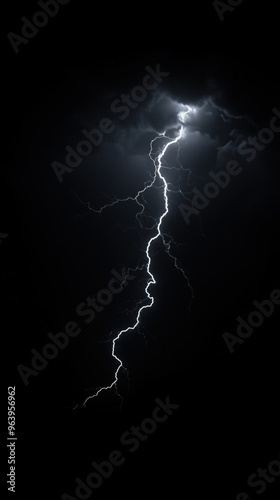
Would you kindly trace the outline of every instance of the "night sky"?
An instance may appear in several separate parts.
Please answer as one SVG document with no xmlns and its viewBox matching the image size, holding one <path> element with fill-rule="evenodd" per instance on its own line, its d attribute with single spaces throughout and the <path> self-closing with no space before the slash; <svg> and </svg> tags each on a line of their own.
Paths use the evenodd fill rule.
<svg viewBox="0 0 280 500">
<path fill-rule="evenodd" d="M 278 44 L 277 9 L 270 1 L 258 6 L 248 0 L 219 16 L 211 1 L 189 6 L 165 8 L 161 18 L 140 16 L 136 4 L 126 13 L 124 7 L 106 7 L 109 12 L 94 12 L 91 3 L 70 1 L 26 42 L 13 47 L 7 36 L 11 32 L 21 35 L 23 15 L 29 19 L 42 8 L 33 2 L 6 7 L 2 43 L 4 54 L 2 81 L 2 162 L 0 182 L 1 225 L 0 232 L 2 367 L 2 402 L 9 386 L 16 386 L 16 494 L 9 492 L 10 497 L 69 499 L 136 497 L 141 495 L 240 500 L 278 499 L 280 485 L 279 395 L 280 243 L 279 221 L 280 149 L 280 88 L 277 51 Z M 115 449 L 123 460 L 100 485 L 76 491 L 78 477 L 83 481 L 95 470 L 91 462 L 107 462 Z M 154 305 L 147 300 L 147 247 L 165 210 L 164 183 L 156 171 L 160 154 L 169 141 L 177 142 L 169 146 L 161 159 L 161 173 L 167 184 L 168 212 L 160 225 L 161 235 L 149 246 L 150 270 L 155 282 L 148 287 Z M 136 323 L 139 308 L 143 307 L 138 326 L 120 336 L 114 352 L 125 368 L 119 370 L 117 385 L 93 397 L 99 389 L 113 384 L 118 362 L 112 355 L 113 338 Z M 47 363 L 37 357 L 37 372 L 32 358 L 39 355 L 60 331 L 61 346 Z M 136 450 L 126 439 L 133 426 L 148 430 L 143 438 L 133 437 Z M 8 466 L 2 468 L 1 487 L 6 493 Z M 269 470 L 268 480 L 257 478 L 259 468 L 266 469 L 273 462 Z M 6 465 L 6 426 L 1 437 Z M 167 48 L 146 48 L 153 43 L 167 43 Z"/>
</svg>

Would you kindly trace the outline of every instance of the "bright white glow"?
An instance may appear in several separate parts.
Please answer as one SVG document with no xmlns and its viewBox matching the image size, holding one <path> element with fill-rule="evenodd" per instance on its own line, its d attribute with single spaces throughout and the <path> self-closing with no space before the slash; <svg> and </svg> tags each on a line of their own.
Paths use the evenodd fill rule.
<svg viewBox="0 0 280 500">
<path fill-rule="evenodd" d="M 186 109 L 182 111 L 181 110 L 178 114 L 179 121 L 182 123 L 187 123 L 190 118 L 190 115 L 196 113 L 196 107 L 186 106 Z"/>
<path fill-rule="evenodd" d="M 185 117 L 187 113 L 188 112 L 181 111 L 183 112 L 179 112 L 178 115 L 178 117 L 180 121 L 180 122 L 184 123 L 185 121 Z"/>
</svg>

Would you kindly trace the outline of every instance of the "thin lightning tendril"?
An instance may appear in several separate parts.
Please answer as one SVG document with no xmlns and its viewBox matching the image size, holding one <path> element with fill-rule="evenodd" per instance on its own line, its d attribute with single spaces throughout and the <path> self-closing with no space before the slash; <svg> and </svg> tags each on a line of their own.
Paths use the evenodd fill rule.
<svg viewBox="0 0 280 500">
<path fill-rule="evenodd" d="M 164 210 L 158 221 L 152 228 L 156 227 L 156 234 L 150 238 L 147 244 L 146 251 L 147 264 L 145 266 L 149 277 L 145 288 L 146 298 L 138 303 L 138 305 L 143 303 L 147 298 L 149 303 L 141 306 L 138 311 L 134 325 L 130 326 L 125 329 L 121 330 L 112 342 L 112 357 L 117 361 L 118 365 L 114 375 L 114 379 L 110 385 L 104 387 L 100 387 L 94 394 L 86 398 L 83 404 L 86 405 L 89 400 L 95 398 L 101 393 L 109 390 L 114 387 L 118 396 L 122 398 L 117 391 L 118 376 L 121 369 L 127 371 L 121 360 L 116 354 L 116 348 L 117 342 L 123 334 L 136 329 L 140 324 L 142 312 L 146 309 L 152 307 L 154 303 L 154 298 L 149 291 L 150 286 L 156 284 L 155 278 L 151 271 L 152 258 L 150 254 L 152 244 L 160 237 L 161 237 L 166 253 L 171 257 L 176 268 L 182 273 L 188 284 L 191 290 L 193 299 L 193 291 L 188 278 L 178 260 L 171 252 L 171 243 L 175 244 L 172 237 L 161 231 L 162 222 L 168 213 L 169 209 L 168 198 L 168 192 L 173 192 L 173 190 L 169 190 L 169 185 L 162 172 L 162 168 L 170 168 L 163 164 L 163 158 L 168 148 L 174 144 L 178 144 L 183 134 L 184 126 L 183 123 L 180 127 L 178 135 L 174 138 L 167 137 L 165 132 L 160 134 L 151 141 L 150 146 L 149 156 L 153 163 L 155 168 L 154 175 L 151 181 L 145 183 L 145 187 L 137 193 L 135 197 L 130 196 L 124 199 L 117 199 L 97 210 L 93 209 L 87 204 L 89 209 L 100 214 L 106 209 L 119 203 L 131 201 L 135 202 L 141 207 L 141 211 L 135 216 L 142 227 L 141 221 L 139 217 L 143 214 L 145 208 L 144 204 L 140 202 L 139 198 L 151 187 L 156 187 L 155 184 L 158 179 L 162 182 L 163 188 Z M 158 153 L 153 153 L 154 145 L 158 139 L 167 139 L 168 141 L 162 149 Z M 184 122 L 184 117 L 191 109 L 187 110 L 181 118 L 181 122 Z M 181 169 L 182 167 L 178 159 L 179 155 L 179 150 L 177 154 L 177 159 Z M 133 271 L 143 269 L 143 267 L 138 267 Z"/>
</svg>

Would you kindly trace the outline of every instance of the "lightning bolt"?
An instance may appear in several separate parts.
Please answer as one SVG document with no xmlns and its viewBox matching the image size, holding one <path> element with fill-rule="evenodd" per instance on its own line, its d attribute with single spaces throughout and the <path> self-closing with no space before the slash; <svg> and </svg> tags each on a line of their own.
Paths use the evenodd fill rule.
<svg viewBox="0 0 280 500">
<path fill-rule="evenodd" d="M 118 376 L 121 369 L 126 370 L 121 360 L 116 354 L 116 349 L 117 343 L 121 336 L 126 333 L 134 331 L 140 324 L 142 314 L 145 309 L 152 308 L 154 301 L 154 297 L 149 293 L 150 286 L 156 284 L 156 280 L 151 271 L 151 266 L 152 262 L 151 251 L 152 244 L 158 239 L 161 238 L 166 252 L 172 259 L 176 268 L 180 271 L 186 280 L 191 291 L 193 300 L 193 291 L 188 278 L 178 260 L 171 252 L 171 247 L 172 243 L 177 245 L 171 236 L 163 233 L 161 229 L 163 221 L 169 211 L 169 207 L 168 192 L 175 192 L 174 189 L 169 189 L 169 185 L 162 172 L 163 167 L 168 168 L 162 163 L 167 150 L 173 145 L 179 145 L 179 141 L 183 137 L 185 116 L 193 109 L 189 105 L 187 111 L 179 113 L 178 117 L 180 122 L 179 133 L 173 138 L 167 136 L 167 131 L 155 137 L 150 143 L 150 147 L 149 156 L 154 165 L 154 175 L 151 181 L 147 182 L 142 190 L 139 190 L 135 197 L 130 196 L 124 199 L 119 199 L 113 200 L 108 204 L 97 210 L 91 208 L 89 203 L 87 203 L 88 208 L 93 211 L 100 214 L 106 209 L 114 206 L 119 203 L 125 203 L 129 201 L 137 202 L 141 210 L 135 216 L 143 229 L 140 216 L 144 213 L 145 205 L 139 200 L 149 188 L 156 187 L 156 182 L 159 181 L 163 187 L 163 191 L 164 209 L 158 220 L 151 229 L 156 228 L 155 235 L 150 238 L 145 251 L 146 257 L 146 268 L 148 276 L 148 280 L 145 289 L 146 299 L 139 302 L 142 304 L 147 299 L 148 302 L 140 307 L 137 313 L 136 319 L 134 324 L 120 331 L 114 338 L 112 342 L 112 357 L 116 360 L 118 365 L 114 375 L 114 379 L 110 385 L 101 387 L 92 395 L 86 398 L 83 404 L 85 407 L 89 400 L 98 397 L 99 394 L 114 388 L 119 396 L 117 390 Z M 165 140 L 167 141 L 163 148 L 154 153 L 155 142 L 160 140 Z M 134 271 L 143 269 L 143 266 L 132 269 Z M 179 161 L 179 149 L 176 158 Z M 180 168 L 183 168 L 180 163 Z"/>
</svg>

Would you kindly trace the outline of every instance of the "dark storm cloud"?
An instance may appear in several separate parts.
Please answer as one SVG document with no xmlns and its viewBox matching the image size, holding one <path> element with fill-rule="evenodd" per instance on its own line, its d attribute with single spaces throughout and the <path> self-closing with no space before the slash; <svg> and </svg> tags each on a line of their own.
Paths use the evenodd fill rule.
<svg viewBox="0 0 280 500">
<path fill-rule="evenodd" d="M 169 196 L 170 215 L 164 220 L 164 229 L 173 232 L 172 220 L 175 222 L 179 204 L 192 199 L 192 190 L 195 186 L 200 189 L 212 180 L 208 173 L 223 171 L 230 160 L 235 159 L 242 167 L 245 163 L 244 173 L 234 179 L 227 190 L 225 203 L 222 214 L 231 213 L 233 205 L 235 217 L 242 217 L 242 211 L 245 206 L 248 213 L 253 213 L 258 207 L 260 196 L 266 197 L 269 191 L 264 189 L 266 182 L 263 160 L 259 156 L 251 167 L 238 152 L 239 145 L 247 139 L 249 135 L 255 135 L 259 128 L 253 114 L 249 112 L 241 96 L 239 103 L 237 94 L 232 100 L 233 92 L 230 84 L 222 86 L 223 82 L 213 78 L 196 86 L 193 74 L 191 81 L 185 80 L 185 87 L 179 85 L 177 94 L 173 88 L 172 79 L 164 86 L 149 94 L 146 99 L 133 109 L 125 120 L 120 120 L 118 116 L 108 115 L 114 119 L 115 130 L 107 136 L 91 157 L 85 160 L 84 172 L 76 170 L 73 181 L 80 177 L 84 200 L 90 201 L 91 207 L 97 209 L 112 202 L 112 200 L 134 197 L 152 180 L 155 168 L 149 156 L 151 142 L 159 135 L 167 131 L 168 137 L 176 137 L 182 125 L 184 129 L 179 148 L 172 146 L 164 156 L 162 171 L 171 189 Z M 143 256 L 143 252 L 137 250 L 145 248 L 147 239 L 151 233 L 144 230 L 139 231 L 139 221 L 134 217 L 140 209 L 138 205 L 130 201 L 108 209 L 103 212 L 103 223 L 102 230 L 114 235 L 114 253 L 120 246 L 119 255 L 124 246 L 134 262 Z M 145 227 L 151 227 L 162 212 L 162 200 L 159 196 L 159 190 L 152 189 L 145 198 L 145 210 L 146 218 L 141 219 Z M 167 140 L 161 139 L 154 143 L 153 152 L 160 151 Z M 215 210 L 219 202 L 214 201 L 209 210 Z M 183 123 L 181 114 L 189 110 Z M 236 204 L 237 194 L 241 202 Z M 89 119 L 87 127 L 93 126 Z M 109 101 L 107 109 L 111 110 Z"/>
<path fill-rule="evenodd" d="M 138 190 L 143 188 L 143 182 L 149 180 L 148 172 L 153 173 L 153 166 L 149 156 L 150 142 L 158 135 L 168 131 L 167 135 L 172 134 L 175 138 L 182 124 L 179 117 L 179 113 L 186 112 L 191 105 L 192 109 L 185 117 L 184 130 L 183 136 L 180 142 L 180 161 L 185 168 L 189 168 L 198 174 L 206 172 L 215 167 L 215 163 L 222 167 L 233 153 L 237 146 L 247 136 L 243 133 L 248 127 L 248 120 L 246 116 L 236 115 L 231 115 L 224 106 L 220 107 L 215 103 L 216 95 L 210 95 L 196 105 L 187 98 L 184 102 L 174 99 L 166 90 L 162 91 L 158 90 L 141 106 L 131 112 L 131 116 L 124 120 L 104 142 L 94 156 L 94 163 L 102 167 L 103 171 L 109 170 L 112 176 L 112 165 L 114 165 L 115 192 L 119 191 L 118 185 L 123 193 L 123 179 L 127 179 L 126 185 L 130 185 L 133 177 L 133 183 L 136 187 L 139 178 Z M 119 172 L 123 172 L 122 177 Z"/>
<path fill-rule="evenodd" d="M 64 130 L 64 137 L 60 137 L 62 143 L 66 141 L 74 149 L 80 140 L 85 139 L 81 132 L 86 129 L 98 128 L 101 120 L 107 118 L 112 121 L 113 130 L 92 153 L 91 157 L 85 158 L 75 173 L 75 177 L 81 175 L 82 168 L 86 177 L 91 174 L 91 170 L 97 171 L 101 170 L 100 184 L 102 184 L 102 172 L 108 173 L 106 166 L 114 164 L 114 173 L 122 169 L 124 178 L 130 178 L 133 172 L 136 178 L 139 170 L 152 168 L 148 156 L 151 139 L 167 130 L 175 135 L 180 125 L 178 114 L 186 109 L 186 105 L 196 107 L 196 113 L 191 116 L 186 125 L 188 133 L 188 146 L 185 140 L 181 141 L 182 153 L 186 150 L 192 157 L 197 157 L 196 146 L 200 149 L 200 163 L 209 156 L 209 143 L 213 146 L 211 156 L 221 148 L 234 149 L 237 139 L 241 141 L 248 137 L 249 123 L 253 119 L 241 108 L 245 109 L 243 96 L 238 98 L 228 75 L 224 76 L 229 70 L 229 64 L 215 56 L 209 56 L 201 62 L 198 58 L 187 63 L 182 61 L 182 67 L 173 68 L 171 60 L 159 66 L 169 76 L 154 89 L 149 91 L 145 99 L 131 107 L 127 106 L 124 114 L 116 113 L 112 104 L 124 94 L 131 95 L 131 90 L 140 85 L 145 74 L 145 64 L 143 70 L 132 73 L 127 80 L 123 67 L 121 74 L 109 88 L 104 76 L 104 83 L 97 71 L 98 91 L 90 90 L 91 83 L 87 74 L 80 75 L 81 93 L 75 86 L 75 95 L 79 95 L 79 109 L 74 110 L 75 106 L 71 103 L 71 119 L 66 121 L 71 124 L 68 131 L 59 124 L 60 130 Z M 184 76 L 178 79 L 183 68 Z M 58 126 L 54 123 L 52 129 L 56 130 Z M 118 182 L 116 182 L 116 193 L 118 189 Z M 86 97 L 83 93 L 86 88 Z M 53 157 L 60 156 L 54 153 Z M 71 94 L 73 89 L 68 89 Z"/>
<path fill-rule="evenodd" d="M 93 149 L 93 153 L 84 159 L 71 176 L 65 175 L 75 190 L 79 184 L 84 194 L 83 199 L 91 201 L 91 205 L 97 209 L 114 199 L 134 196 L 151 180 L 154 173 L 154 166 L 149 156 L 151 141 L 160 134 L 166 132 L 171 138 L 177 135 L 182 124 L 178 115 L 187 110 L 189 105 L 196 111 L 187 114 L 184 126 L 184 133 L 180 143 L 180 163 L 185 170 L 190 169 L 194 176 L 205 179 L 210 170 L 224 169 L 229 159 L 236 158 L 238 146 L 251 134 L 255 133 L 258 127 L 254 123 L 254 118 L 248 109 L 244 88 L 237 95 L 235 84 L 231 82 L 231 73 L 234 74 L 235 68 L 230 66 L 230 62 L 221 61 L 217 56 L 212 56 L 200 63 L 199 59 L 181 66 L 174 67 L 167 61 L 161 65 L 162 70 L 171 73 L 157 88 L 148 92 L 146 98 L 130 109 L 123 120 L 122 115 L 113 111 L 112 103 L 124 93 L 130 94 L 132 89 L 141 84 L 145 71 L 145 64 L 128 78 L 123 74 L 109 88 L 108 83 L 103 87 L 101 77 L 99 92 L 90 91 L 90 81 L 84 85 L 84 80 L 89 80 L 87 75 L 81 75 L 80 87 L 87 89 L 87 95 L 82 97 L 83 106 L 76 112 L 72 113 L 71 123 L 72 129 L 67 141 L 74 149 L 79 141 L 83 139 L 82 130 L 96 128 L 102 119 L 107 118 L 113 122 L 113 131 L 105 136 L 101 144 Z M 176 149 L 171 147 L 165 159 L 169 166 L 178 167 Z M 157 141 L 156 147 L 163 147 L 164 142 Z M 183 78 L 179 76 L 184 66 Z"/>
</svg>

